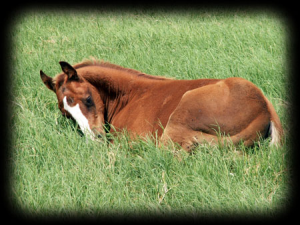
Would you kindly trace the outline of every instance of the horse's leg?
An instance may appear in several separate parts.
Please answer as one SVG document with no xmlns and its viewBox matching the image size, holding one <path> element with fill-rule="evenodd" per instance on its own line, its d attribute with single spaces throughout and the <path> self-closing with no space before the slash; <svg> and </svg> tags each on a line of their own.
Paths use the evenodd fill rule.
<svg viewBox="0 0 300 225">
<path fill-rule="evenodd" d="M 202 132 L 195 131 L 188 129 L 184 127 L 172 126 L 172 124 L 168 124 L 164 130 L 164 132 L 161 137 L 161 143 L 167 145 L 169 141 L 171 141 L 177 143 L 185 150 L 189 152 L 193 150 L 193 148 L 197 146 L 199 144 L 205 144 L 203 143 L 213 144 L 213 145 L 218 143 L 218 137 L 214 135 L 209 134 Z"/>
<path fill-rule="evenodd" d="M 177 126 L 171 123 L 168 123 L 161 138 L 162 143 L 167 144 L 170 140 L 174 142 L 179 144 L 183 149 L 189 152 L 193 150 L 197 145 L 206 143 L 212 145 L 218 145 L 223 146 L 227 144 L 231 143 L 235 145 L 241 142 L 243 142 L 245 146 L 251 146 L 256 141 L 257 141 L 259 136 L 256 130 L 261 130 L 263 125 L 265 128 L 263 135 L 268 131 L 268 124 L 264 126 L 266 119 L 266 115 L 261 114 L 255 118 L 247 127 L 240 132 L 232 136 L 217 135 L 219 134 L 214 135 L 199 131 L 195 131 L 184 126 L 177 125 Z"/>
</svg>

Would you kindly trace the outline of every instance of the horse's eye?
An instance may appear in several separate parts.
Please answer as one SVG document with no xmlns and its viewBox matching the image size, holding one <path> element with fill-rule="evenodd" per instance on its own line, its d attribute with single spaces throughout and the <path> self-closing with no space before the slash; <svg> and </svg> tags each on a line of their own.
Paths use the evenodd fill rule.
<svg viewBox="0 0 300 225">
<path fill-rule="evenodd" d="M 86 107 L 87 105 L 89 107 L 94 105 L 92 104 L 94 104 L 91 96 L 88 96 L 85 100 Z"/>
</svg>

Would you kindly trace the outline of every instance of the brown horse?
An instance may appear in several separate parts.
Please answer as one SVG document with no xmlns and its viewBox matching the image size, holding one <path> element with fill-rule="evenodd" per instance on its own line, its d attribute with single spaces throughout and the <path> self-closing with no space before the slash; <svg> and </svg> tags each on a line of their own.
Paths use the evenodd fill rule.
<svg viewBox="0 0 300 225">
<path fill-rule="evenodd" d="M 243 142 L 246 146 L 250 146 L 261 137 L 271 137 L 271 144 L 280 144 L 283 131 L 279 118 L 270 102 L 254 84 L 242 78 L 212 79 L 184 80 L 174 80 L 156 76 L 148 75 L 132 69 L 128 69 L 102 61 L 90 60 L 72 66 L 65 62 L 60 62 L 63 73 L 59 74 L 52 78 L 40 71 L 41 79 L 48 88 L 56 93 L 59 107 L 63 115 L 75 119 L 84 133 L 93 137 L 105 135 L 104 124 L 109 124 L 117 130 L 127 129 L 132 136 L 145 136 L 156 132 L 162 143 L 168 142 L 170 140 L 181 145 L 186 151 L 190 151 L 195 145 L 208 142 L 213 144 L 231 142 L 235 144 Z"/>
</svg>

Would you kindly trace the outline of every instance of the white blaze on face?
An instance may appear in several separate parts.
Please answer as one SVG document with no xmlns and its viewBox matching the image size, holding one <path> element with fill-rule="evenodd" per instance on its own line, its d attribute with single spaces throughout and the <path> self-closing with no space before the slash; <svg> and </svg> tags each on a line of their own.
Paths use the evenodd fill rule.
<svg viewBox="0 0 300 225">
<path fill-rule="evenodd" d="M 63 101 L 64 109 L 69 112 L 76 121 L 80 127 L 82 131 L 84 134 L 88 134 L 91 138 L 94 138 L 94 134 L 91 130 L 87 119 L 83 114 L 80 109 L 79 104 L 76 104 L 76 105 L 72 107 L 68 105 L 67 101 L 67 97 L 65 96 L 63 99 Z"/>
</svg>

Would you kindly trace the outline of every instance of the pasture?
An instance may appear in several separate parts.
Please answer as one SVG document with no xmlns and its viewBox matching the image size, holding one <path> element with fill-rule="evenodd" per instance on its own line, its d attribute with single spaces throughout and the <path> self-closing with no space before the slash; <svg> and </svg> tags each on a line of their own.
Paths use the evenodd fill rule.
<svg viewBox="0 0 300 225">
<path fill-rule="evenodd" d="M 81 215 L 106 216 L 114 218 L 116 214 L 120 216 L 150 215 L 163 216 L 168 215 L 183 217 L 215 215 L 222 216 L 263 216 L 274 217 L 284 210 L 290 199 L 290 175 L 289 170 L 290 146 L 289 129 L 290 105 L 287 49 L 288 41 L 288 27 L 281 15 L 268 11 L 240 11 L 202 10 L 180 11 L 144 10 L 114 11 L 110 10 L 56 11 L 47 10 L 23 11 L 14 19 L 9 36 L 11 40 L 11 52 L 10 56 L 12 92 L 12 135 L 10 161 L 10 197 L 14 208 L 30 216 L 53 215 L 64 216 Z M 283 146 L 279 148 L 269 147 L 268 140 L 259 142 L 254 148 L 237 147 L 201 146 L 192 154 L 188 154 L 183 151 L 174 150 L 172 146 L 161 148 L 150 139 L 130 142 L 126 134 L 114 139 L 114 144 L 92 141 L 79 133 L 75 123 L 63 117 L 58 109 L 56 96 L 44 87 L 39 75 L 40 68 L 51 76 L 61 72 L 59 61 L 66 61 L 72 64 L 77 63 L 90 56 L 150 74 L 182 79 L 244 77 L 256 84 L 273 104 L 281 120 L 285 133 Z"/>
</svg>

